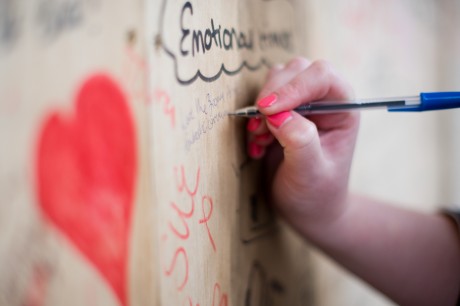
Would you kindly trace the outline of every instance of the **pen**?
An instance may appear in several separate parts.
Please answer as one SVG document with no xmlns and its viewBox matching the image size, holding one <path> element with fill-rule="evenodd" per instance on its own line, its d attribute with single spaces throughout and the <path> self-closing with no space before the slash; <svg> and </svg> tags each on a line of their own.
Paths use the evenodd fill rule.
<svg viewBox="0 0 460 306">
<path fill-rule="evenodd" d="M 293 110 L 302 115 L 317 114 L 332 113 L 371 109 L 385 108 L 391 112 L 414 112 L 438 110 L 456 108 L 460 108 L 460 92 L 430 92 L 428 93 L 421 93 L 417 96 L 411 96 L 390 98 L 358 99 L 338 101 L 320 101 L 308 103 L 300 106 Z M 229 112 L 227 115 L 239 117 L 259 117 L 263 116 L 255 106 L 244 107 L 233 112 Z"/>
</svg>

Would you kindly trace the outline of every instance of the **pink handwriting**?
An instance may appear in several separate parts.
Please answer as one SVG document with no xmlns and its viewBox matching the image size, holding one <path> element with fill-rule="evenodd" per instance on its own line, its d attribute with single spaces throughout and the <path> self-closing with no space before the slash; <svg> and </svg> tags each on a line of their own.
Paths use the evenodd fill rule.
<svg viewBox="0 0 460 306">
<path fill-rule="evenodd" d="M 169 117 L 171 126 L 173 128 L 175 128 L 175 121 L 176 123 L 175 115 L 176 115 L 175 111 L 175 107 L 171 101 L 170 97 L 164 90 L 158 89 L 154 91 L 154 99 L 158 105 L 162 106 L 162 110 L 164 115 L 168 117 Z"/>
<path fill-rule="evenodd" d="M 222 292 L 221 287 L 219 283 L 215 283 L 213 292 L 212 305 L 213 306 L 228 306 L 228 296 L 226 293 Z M 191 297 L 189 297 L 184 301 L 186 302 L 188 306 L 193 306 L 193 302 Z M 198 304 L 197 302 L 196 306 L 200 306 L 199 302 Z M 217 300 L 218 304 L 215 304 Z"/>
<path fill-rule="evenodd" d="M 175 270 L 177 260 L 180 254 L 181 255 L 184 262 L 185 271 L 182 282 L 179 284 L 177 289 L 178 291 L 182 291 L 188 281 L 189 271 L 189 267 L 187 254 L 184 248 L 183 247 L 179 247 L 174 254 L 174 255 L 171 262 L 170 268 L 165 270 L 165 274 L 168 276 L 171 276 Z"/>
<path fill-rule="evenodd" d="M 203 224 L 206 231 L 211 247 L 215 253 L 217 248 L 209 226 L 211 220 L 213 209 L 213 200 L 211 196 L 205 194 L 200 196 L 198 193 L 201 178 L 200 169 L 199 167 L 189 181 L 185 165 L 174 168 L 174 173 L 177 195 L 187 199 L 181 203 L 172 201 L 169 206 L 173 212 L 173 218 L 167 221 L 169 231 L 172 235 L 173 239 L 178 239 L 178 241 L 187 241 L 191 236 L 190 223 L 193 222 L 195 215 L 195 207 L 197 199 L 201 200 L 202 218 L 198 220 L 198 224 Z M 174 275 L 180 275 L 181 281 L 177 286 L 177 291 L 182 291 L 188 283 L 189 277 L 189 263 L 187 251 L 185 247 L 181 246 L 175 250 L 173 257 L 169 259 L 169 267 L 164 270 L 164 274 L 168 277 Z M 164 242 L 170 241 L 168 233 L 164 233 L 160 239 Z M 177 263 L 181 259 L 184 271 L 179 270 Z M 214 290 L 220 294 L 220 284 Z M 220 300 L 225 301 L 228 299 L 225 294 Z M 184 208 L 181 204 L 188 204 Z M 219 305 L 224 305 L 221 301 Z"/>
</svg>

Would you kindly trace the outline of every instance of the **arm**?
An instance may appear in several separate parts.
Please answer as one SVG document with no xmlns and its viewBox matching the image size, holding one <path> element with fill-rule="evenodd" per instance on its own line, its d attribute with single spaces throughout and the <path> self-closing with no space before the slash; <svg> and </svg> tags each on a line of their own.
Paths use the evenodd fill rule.
<svg viewBox="0 0 460 306">
<path fill-rule="evenodd" d="M 348 179 L 359 123 L 359 112 L 309 116 L 305 118 L 290 110 L 305 102 L 325 99 L 336 100 L 350 98 L 353 90 L 333 70 L 327 63 L 321 61 L 312 63 L 304 59 L 296 59 L 284 66 L 274 68 L 269 74 L 268 80 L 262 89 L 257 104 L 260 111 L 266 116 L 266 120 L 251 119 L 248 124 L 249 155 L 256 159 L 266 155 L 267 167 L 272 170 L 271 190 L 273 203 L 282 216 L 302 235 L 343 266 L 363 279 L 398 303 L 405 305 L 453 305 L 458 297 L 460 281 L 460 246 L 458 234 L 448 219 L 440 215 L 429 215 L 409 211 L 366 198 L 350 195 L 348 191 Z M 267 137 L 267 133 L 273 135 L 277 142 L 273 142 L 273 138 Z"/>
<path fill-rule="evenodd" d="M 299 232 L 340 264 L 401 305 L 455 305 L 459 295 L 460 273 L 460 246 L 458 234 L 455 227 L 446 216 L 425 214 L 402 209 L 385 203 L 358 196 L 349 196 L 346 211 L 337 219 L 329 223 L 304 223 L 298 227 Z"/>
</svg>

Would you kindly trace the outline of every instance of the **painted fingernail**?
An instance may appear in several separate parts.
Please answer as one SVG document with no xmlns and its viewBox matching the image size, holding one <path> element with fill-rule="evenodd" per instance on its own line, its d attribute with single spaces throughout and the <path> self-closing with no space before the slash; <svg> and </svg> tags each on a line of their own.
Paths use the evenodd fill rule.
<svg viewBox="0 0 460 306">
<path fill-rule="evenodd" d="M 250 156 L 250 157 L 255 158 L 260 158 L 263 154 L 264 150 L 263 147 L 253 142 L 250 142 L 248 146 L 248 152 Z"/>
<path fill-rule="evenodd" d="M 266 134 L 258 135 L 254 138 L 255 142 L 260 142 L 264 143 L 272 139 L 273 137 L 271 133 L 264 133 Z"/>
<path fill-rule="evenodd" d="M 291 112 L 289 111 L 284 111 L 286 112 L 281 112 L 276 114 L 267 116 L 267 120 L 268 120 L 270 124 L 277 128 L 281 127 L 281 126 L 292 118 Z"/>
<path fill-rule="evenodd" d="M 257 102 L 258 106 L 264 108 L 269 106 L 275 103 L 277 99 L 277 95 L 275 94 L 271 94 L 261 99 Z"/>
<path fill-rule="evenodd" d="M 247 125 L 247 130 L 250 132 L 252 132 L 256 130 L 260 125 L 262 121 L 260 118 L 250 118 Z"/>
</svg>

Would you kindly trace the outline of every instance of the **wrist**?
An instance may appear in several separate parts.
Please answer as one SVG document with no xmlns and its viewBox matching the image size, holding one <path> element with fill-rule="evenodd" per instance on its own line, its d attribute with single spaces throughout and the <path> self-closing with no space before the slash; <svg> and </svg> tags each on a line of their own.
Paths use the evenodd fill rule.
<svg viewBox="0 0 460 306">
<path fill-rule="evenodd" d="M 298 208 L 294 213 L 291 209 L 290 213 L 282 212 L 282 213 L 290 224 L 303 236 L 309 240 L 316 240 L 317 237 L 324 235 L 333 235 L 341 229 L 342 225 L 352 209 L 353 203 L 353 196 L 346 192 L 346 194 L 333 201 L 319 203 L 314 207 L 310 207 L 303 210 Z M 283 210 L 290 210 L 286 205 Z"/>
</svg>

